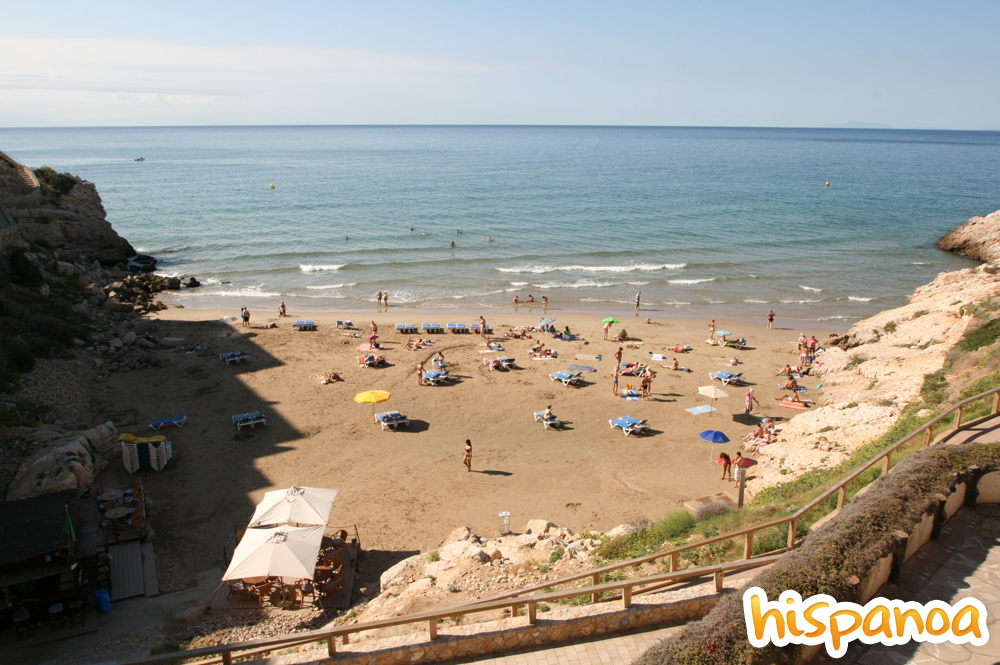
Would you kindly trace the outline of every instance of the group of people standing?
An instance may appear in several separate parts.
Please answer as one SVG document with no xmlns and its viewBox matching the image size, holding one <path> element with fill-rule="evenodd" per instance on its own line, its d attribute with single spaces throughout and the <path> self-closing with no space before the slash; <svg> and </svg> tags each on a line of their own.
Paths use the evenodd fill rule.
<svg viewBox="0 0 1000 665">
<path fill-rule="evenodd" d="M 377 305 L 380 309 L 384 305 L 387 310 L 388 306 L 388 292 L 386 291 L 379 290 L 376 295 L 377 299 Z"/>
</svg>

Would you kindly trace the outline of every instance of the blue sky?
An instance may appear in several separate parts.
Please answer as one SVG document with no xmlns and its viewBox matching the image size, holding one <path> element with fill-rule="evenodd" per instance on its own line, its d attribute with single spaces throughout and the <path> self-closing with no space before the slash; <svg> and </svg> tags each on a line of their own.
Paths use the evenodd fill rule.
<svg viewBox="0 0 1000 665">
<path fill-rule="evenodd" d="M 719 2 L 661 3 L 509 2 L 193 2 L 145 3 L 125 2 L 6 3 L 0 39 L 0 126 L 255 124 L 571 124 L 757 126 L 829 126 L 852 122 L 881 123 L 903 128 L 1000 129 L 1000 49 L 1000 2 Z"/>
</svg>

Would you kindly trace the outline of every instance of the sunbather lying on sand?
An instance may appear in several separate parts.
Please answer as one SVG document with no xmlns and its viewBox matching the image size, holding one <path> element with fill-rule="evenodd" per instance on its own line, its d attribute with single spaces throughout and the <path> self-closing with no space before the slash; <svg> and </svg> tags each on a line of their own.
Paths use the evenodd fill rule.
<svg viewBox="0 0 1000 665">
<path fill-rule="evenodd" d="M 320 383 L 324 385 L 335 382 L 343 380 L 341 376 L 335 372 L 320 373 Z"/>
<path fill-rule="evenodd" d="M 405 346 L 405 348 L 413 350 L 421 350 L 427 348 L 422 339 L 417 338 L 408 340 Z"/>
</svg>

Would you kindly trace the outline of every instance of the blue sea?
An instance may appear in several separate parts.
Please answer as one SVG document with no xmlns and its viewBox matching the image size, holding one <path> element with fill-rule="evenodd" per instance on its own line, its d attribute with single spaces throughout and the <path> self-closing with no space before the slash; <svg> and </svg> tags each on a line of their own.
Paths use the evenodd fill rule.
<svg viewBox="0 0 1000 665">
<path fill-rule="evenodd" d="M 376 290 L 388 290 L 392 306 L 435 310 L 509 308 L 513 295 L 549 298 L 551 310 L 630 311 L 638 291 L 647 316 L 760 316 L 772 308 L 780 318 L 849 322 L 904 303 L 913 290 L 941 272 L 975 264 L 936 249 L 933 242 L 954 226 L 1000 208 L 1000 133 L 888 130 L 639 127 L 287 126 L 278 127 L 203 127 L 0 129 L 0 148 L 26 164 L 71 172 L 97 184 L 113 226 L 140 251 L 157 256 L 162 274 L 196 275 L 205 286 L 181 294 L 187 307 L 271 308 L 283 299 L 291 310 L 354 310 L 374 304 Z"/>
</svg>

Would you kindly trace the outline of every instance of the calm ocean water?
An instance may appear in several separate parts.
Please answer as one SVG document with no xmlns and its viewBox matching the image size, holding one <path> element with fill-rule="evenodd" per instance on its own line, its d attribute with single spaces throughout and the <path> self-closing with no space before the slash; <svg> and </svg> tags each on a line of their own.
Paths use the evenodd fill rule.
<svg viewBox="0 0 1000 665">
<path fill-rule="evenodd" d="M 186 306 L 272 308 L 283 298 L 292 310 L 347 310 L 373 303 L 377 289 L 389 290 L 392 306 L 435 309 L 509 307 L 512 296 L 548 296 L 553 310 L 629 311 L 639 290 L 648 316 L 706 314 L 760 316 L 772 307 L 780 318 L 851 321 L 903 303 L 912 290 L 941 272 L 973 264 L 933 248 L 936 238 L 971 216 L 1000 209 L 1000 133 L 885 130 L 555 127 L 212 127 L 192 128 L 0 129 L 1 148 L 24 163 L 72 172 L 97 184 L 114 227 L 140 250 L 158 256 L 163 274 L 194 274 L 207 285 L 183 295 Z"/>
</svg>

